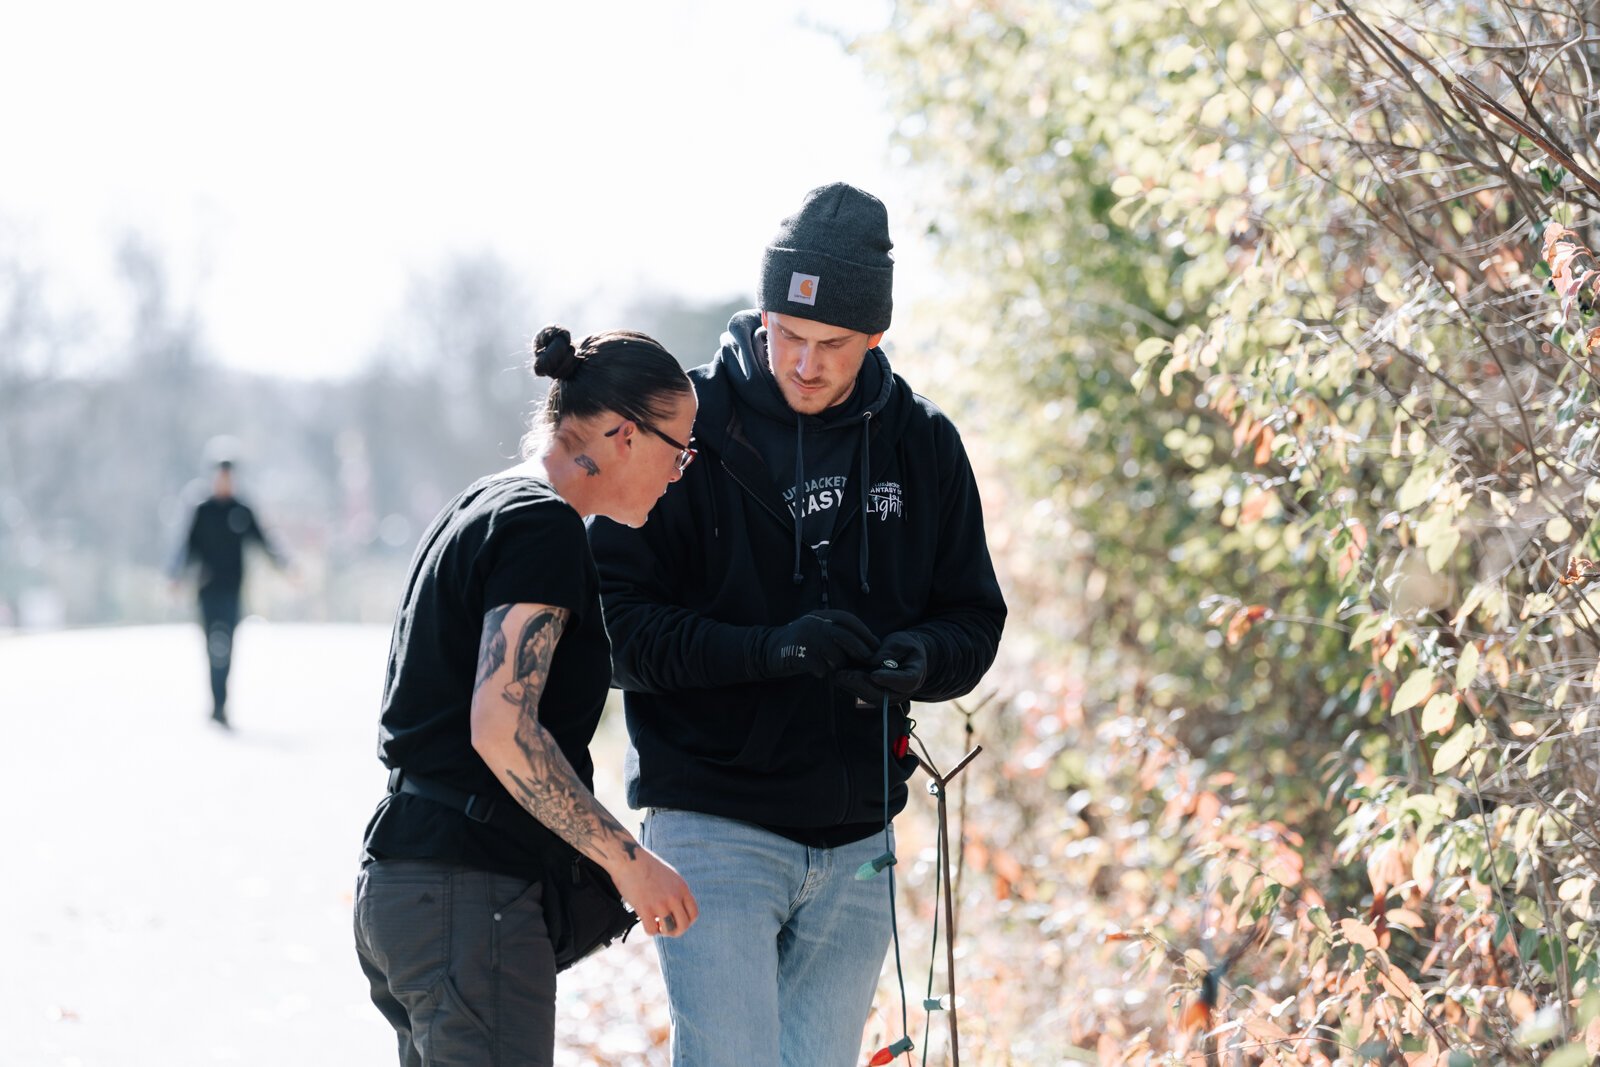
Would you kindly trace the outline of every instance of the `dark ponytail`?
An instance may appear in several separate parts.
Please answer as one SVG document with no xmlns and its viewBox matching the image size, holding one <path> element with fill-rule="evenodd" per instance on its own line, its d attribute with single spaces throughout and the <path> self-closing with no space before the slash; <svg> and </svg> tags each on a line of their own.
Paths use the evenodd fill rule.
<svg viewBox="0 0 1600 1067">
<path fill-rule="evenodd" d="M 672 401 L 691 392 L 690 381 L 677 360 L 656 340 L 636 331 L 610 331 L 586 337 L 574 348 L 569 330 L 556 324 L 541 329 L 533 342 L 532 370 L 536 376 L 553 379 L 543 404 L 535 414 L 533 428 L 523 443 L 523 455 L 531 455 L 542 435 L 559 432 L 566 419 L 580 419 L 609 411 L 635 421 L 659 424 L 670 418 Z"/>
</svg>

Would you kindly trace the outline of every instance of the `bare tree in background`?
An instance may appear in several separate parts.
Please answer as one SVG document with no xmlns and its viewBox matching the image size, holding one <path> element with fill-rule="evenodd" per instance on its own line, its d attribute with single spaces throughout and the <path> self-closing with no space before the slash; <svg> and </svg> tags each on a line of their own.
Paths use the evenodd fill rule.
<svg viewBox="0 0 1600 1067">
<path fill-rule="evenodd" d="M 379 516 L 400 516 L 412 524 L 426 521 L 449 495 L 476 478 L 501 468 L 516 457 L 535 389 L 526 367 L 526 342 L 539 325 L 535 306 L 522 279 L 498 256 L 481 253 L 452 260 L 412 281 L 401 318 L 378 350 L 372 367 L 356 380 L 352 429 L 360 435 L 363 450 L 371 465 L 371 492 Z"/>
<path fill-rule="evenodd" d="M 0 625 L 17 618 L 18 602 L 24 590 L 24 568 L 38 551 L 39 533 L 24 491 L 26 424 L 21 414 L 40 402 L 42 392 L 57 378 L 60 357 L 59 328 L 49 315 L 43 296 L 43 273 L 24 259 L 14 238 L 6 240 L 7 254 L 0 261 Z"/>
<path fill-rule="evenodd" d="M 627 327 L 641 330 L 656 339 L 688 369 L 709 362 L 719 345 L 720 337 L 732 315 L 755 304 L 754 297 L 736 296 L 719 301 L 687 303 L 676 297 L 664 294 L 654 294 L 640 298 L 629 305 L 623 317 Z"/>
</svg>

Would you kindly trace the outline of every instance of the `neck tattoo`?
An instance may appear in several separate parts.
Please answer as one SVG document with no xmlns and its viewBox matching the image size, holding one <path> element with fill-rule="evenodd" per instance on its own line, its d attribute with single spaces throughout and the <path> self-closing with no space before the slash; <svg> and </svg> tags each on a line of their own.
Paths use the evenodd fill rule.
<svg viewBox="0 0 1600 1067">
<path fill-rule="evenodd" d="M 575 457 L 574 462 L 584 470 L 591 477 L 599 475 L 601 472 L 600 468 L 596 462 L 585 454 L 580 454 Z"/>
</svg>

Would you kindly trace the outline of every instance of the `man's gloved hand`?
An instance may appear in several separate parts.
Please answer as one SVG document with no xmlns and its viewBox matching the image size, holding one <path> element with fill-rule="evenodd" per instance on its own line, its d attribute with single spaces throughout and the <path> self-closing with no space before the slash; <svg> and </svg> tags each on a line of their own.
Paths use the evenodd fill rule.
<svg viewBox="0 0 1600 1067">
<path fill-rule="evenodd" d="M 892 702 L 905 701 L 920 688 L 926 679 L 928 668 L 927 646 L 920 636 L 907 632 L 897 632 L 889 635 L 871 656 L 872 667 L 868 669 L 847 669 L 838 671 L 834 676 L 834 683 L 870 704 L 877 705 L 886 697 Z"/>
<path fill-rule="evenodd" d="M 845 611 L 828 609 L 809 613 L 784 626 L 770 629 L 758 646 L 762 671 L 765 677 L 783 677 L 806 674 L 826 679 L 843 666 L 869 664 L 873 650 L 880 643 L 878 638 L 857 616 Z"/>
</svg>

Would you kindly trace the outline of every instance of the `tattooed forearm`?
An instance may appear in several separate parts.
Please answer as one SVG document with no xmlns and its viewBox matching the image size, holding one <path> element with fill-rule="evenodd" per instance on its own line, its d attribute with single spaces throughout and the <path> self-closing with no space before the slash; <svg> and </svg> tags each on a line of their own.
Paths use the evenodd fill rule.
<svg viewBox="0 0 1600 1067">
<path fill-rule="evenodd" d="M 509 768 L 505 771 L 512 792 L 520 804 L 548 828 L 591 858 L 598 858 L 607 845 L 620 847 L 630 861 L 635 859 L 639 846 L 583 784 L 554 739 L 538 722 L 524 717 L 519 724 L 516 735 L 517 746 L 527 760 L 529 774 L 525 776 Z"/>
<path fill-rule="evenodd" d="M 504 619 L 511 609 L 509 604 L 490 609 L 485 615 L 477 672 L 474 687 L 475 692 L 504 664 L 507 647 L 506 639 L 502 629 Z"/>
<path fill-rule="evenodd" d="M 518 730 L 518 745 L 528 760 L 529 774 L 525 776 L 509 769 L 505 772 L 511 780 L 511 791 L 518 801 L 546 827 L 592 858 L 597 858 L 607 845 L 620 847 L 630 861 L 636 858 L 638 845 L 583 785 L 555 741 L 543 727 L 534 722 L 529 730 Z"/>
<path fill-rule="evenodd" d="M 590 457 L 585 454 L 580 454 L 575 457 L 574 462 L 587 472 L 588 476 L 592 477 L 600 474 L 601 470 L 597 463 Z"/>
<path fill-rule="evenodd" d="M 607 852 L 635 859 L 639 846 L 616 819 L 592 796 L 552 736 L 539 721 L 539 704 L 556 647 L 569 615 L 563 609 L 541 608 L 523 621 L 512 656 L 513 680 L 503 688 L 502 698 L 516 709 L 515 749 L 501 771 L 502 780 L 519 803 L 549 829 L 592 858 L 599 859 Z"/>
</svg>

